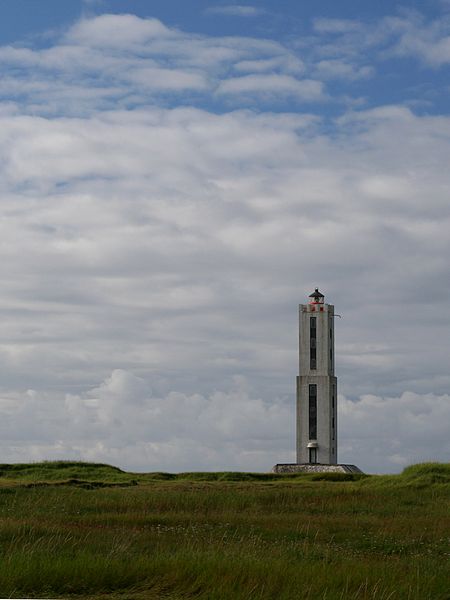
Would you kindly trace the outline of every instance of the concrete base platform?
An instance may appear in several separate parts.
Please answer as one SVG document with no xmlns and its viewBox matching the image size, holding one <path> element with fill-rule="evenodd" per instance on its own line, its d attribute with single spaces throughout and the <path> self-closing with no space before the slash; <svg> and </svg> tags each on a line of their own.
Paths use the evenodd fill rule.
<svg viewBox="0 0 450 600">
<path fill-rule="evenodd" d="M 295 463 L 291 464 L 277 464 L 272 468 L 271 472 L 280 474 L 285 473 L 363 473 L 357 466 L 346 464 L 300 464 Z"/>
</svg>

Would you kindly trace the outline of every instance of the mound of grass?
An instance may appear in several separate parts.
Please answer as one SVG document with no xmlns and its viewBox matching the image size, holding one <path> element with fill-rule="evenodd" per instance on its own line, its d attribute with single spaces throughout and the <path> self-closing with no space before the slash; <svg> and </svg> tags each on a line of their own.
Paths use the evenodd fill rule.
<svg viewBox="0 0 450 600">
<path fill-rule="evenodd" d="M 33 463 L 1 464 L 0 465 L 0 472 L 24 472 L 39 469 L 39 470 L 52 471 L 75 468 L 92 469 L 106 469 L 116 472 L 125 473 L 120 468 L 103 463 L 99 463 L 78 461 L 66 461 L 63 460 L 59 461 L 45 461 Z"/>
<path fill-rule="evenodd" d="M 76 461 L 46 461 L 38 463 L 10 464 L 0 464 L 0 483 L 17 484 L 63 483 L 86 482 L 95 484 L 99 487 L 103 483 L 107 485 L 118 484 L 131 485 L 169 481 L 250 483 L 279 482 L 305 483 L 312 482 L 357 482 L 374 487 L 386 487 L 410 485 L 418 487 L 436 484 L 450 484 L 450 463 L 425 463 L 408 466 L 400 475 L 379 475 L 375 476 L 357 473 L 288 473 L 284 474 L 241 472 L 185 472 L 176 474 L 163 472 L 143 473 L 132 473 L 126 472 L 117 467 L 102 463 L 95 463 Z"/>
<path fill-rule="evenodd" d="M 148 483 L 166 481 L 215 482 L 248 482 L 269 482 L 290 481 L 294 482 L 325 481 L 334 482 L 355 481 L 368 476 L 359 474 L 335 473 L 287 473 L 283 474 L 242 472 L 185 472 L 176 474 L 163 472 L 143 473 L 128 473 L 117 467 L 101 463 L 95 463 L 72 461 L 48 461 L 39 463 L 11 464 L 0 464 L 0 486 L 2 481 L 10 483 L 35 485 L 57 483 L 70 485 L 77 481 L 95 483 L 99 486 L 102 481 L 107 485 L 121 484 L 133 485 L 137 483 Z"/>
<path fill-rule="evenodd" d="M 107 481 L 116 482 L 129 480 L 131 475 L 116 467 L 101 463 L 94 463 L 71 461 L 45 461 L 38 463 L 8 464 L 0 464 L 0 480 L 12 480 L 31 483 L 59 481 L 64 480 L 84 480 Z"/>
<path fill-rule="evenodd" d="M 427 463 L 422 463 L 409 466 L 404 469 L 401 475 L 401 477 L 406 479 L 412 482 L 426 485 L 438 483 L 450 484 L 450 463 L 445 463 L 429 462 Z"/>
</svg>

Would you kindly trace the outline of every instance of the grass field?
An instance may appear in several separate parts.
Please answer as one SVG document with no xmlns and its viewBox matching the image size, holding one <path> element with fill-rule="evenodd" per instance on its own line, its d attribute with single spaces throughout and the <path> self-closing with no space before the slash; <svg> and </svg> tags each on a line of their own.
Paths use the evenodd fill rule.
<svg viewBox="0 0 450 600">
<path fill-rule="evenodd" d="M 97 598 L 249 599 L 348 600 L 371 599 L 450 600 L 450 464 L 427 464 L 414 466 L 395 476 L 245 474 L 241 473 L 129 474 L 111 466 L 81 463 L 58 462 L 26 465 L 0 465 L 0 597 Z"/>
</svg>

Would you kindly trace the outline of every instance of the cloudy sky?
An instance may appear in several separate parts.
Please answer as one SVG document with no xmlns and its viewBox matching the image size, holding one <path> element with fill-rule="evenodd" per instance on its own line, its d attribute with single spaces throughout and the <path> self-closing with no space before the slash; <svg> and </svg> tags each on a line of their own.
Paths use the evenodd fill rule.
<svg viewBox="0 0 450 600">
<path fill-rule="evenodd" d="M 274 463 L 295 461 L 295 378 L 298 368 L 297 309 L 317 285 L 342 317 L 336 324 L 340 461 L 353 463 L 370 472 L 397 472 L 410 462 L 450 459 L 449 299 L 450 215 L 450 2 L 443 0 L 392 2 L 265 0 L 243 5 L 220 0 L 1 0 L 0 9 L 0 319 L 0 452 L 2 463 L 62 458 L 103 461 L 131 470 L 269 470 Z"/>
</svg>

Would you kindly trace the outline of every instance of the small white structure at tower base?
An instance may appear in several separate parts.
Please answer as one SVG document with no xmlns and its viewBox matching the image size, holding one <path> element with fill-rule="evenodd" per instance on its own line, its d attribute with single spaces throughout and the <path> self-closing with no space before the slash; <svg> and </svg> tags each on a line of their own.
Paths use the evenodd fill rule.
<svg viewBox="0 0 450 600">
<path fill-rule="evenodd" d="M 278 464 L 273 467 L 271 472 L 280 474 L 285 473 L 363 473 L 357 466 L 348 464 L 312 464 L 308 463 L 308 464 L 289 463 L 287 464 Z"/>
<path fill-rule="evenodd" d="M 317 289 L 309 297 L 309 303 L 299 305 L 299 374 L 297 378 L 297 439 L 296 443 L 297 463 L 289 464 L 277 464 L 271 471 L 277 473 L 323 472 L 362 473 L 356 465 L 338 464 L 337 459 L 337 381 L 334 370 L 335 359 L 334 346 L 334 324 L 335 318 L 334 305 L 324 303 L 324 295 Z"/>
</svg>

